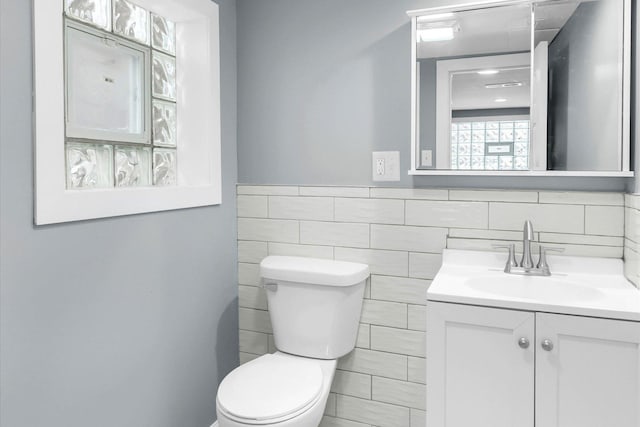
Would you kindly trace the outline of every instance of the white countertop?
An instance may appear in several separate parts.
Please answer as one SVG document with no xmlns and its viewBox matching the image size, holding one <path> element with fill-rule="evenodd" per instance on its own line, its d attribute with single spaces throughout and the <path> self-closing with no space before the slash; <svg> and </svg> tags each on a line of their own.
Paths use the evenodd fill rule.
<svg viewBox="0 0 640 427">
<path fill-rule="evenodd" d="M 507 257 L 506 253 L 455 250 L 445 249 L 443 253 L 443 264 L 427 292 L 427 300 L 514 309 L 596 317 L 640 321 L 640 291 L 631 284 L 623 275 L 623 262 L 619 259 L 596 258 L 565 256 L 548 256 L 548 262 L 552 275 L 548 277 L 528 276 L 509 274 L 503 272 Z"/>
</svg>

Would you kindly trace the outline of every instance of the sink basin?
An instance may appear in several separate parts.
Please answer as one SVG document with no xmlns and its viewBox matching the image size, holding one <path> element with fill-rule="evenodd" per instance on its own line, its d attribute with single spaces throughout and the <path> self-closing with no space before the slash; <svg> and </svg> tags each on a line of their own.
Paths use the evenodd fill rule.
<svg viewBox="0 0 640 427">
<path fill-rule="evenodd" d="M 548 277 L 519 275 L 504 273 L 505 254 L 499 253 L 445 249 L 443 253 L 443 264 L 427 291 L 427 300 L 503 308 L 640 321 L 640 292 L 624 277 L 622 259 L 615 259 L 562 256 L 548 257 L 552 275 Z"/>
<path fill-rule="evenodd" d="M 564 278 L 523 276 L 519 275 L 508 275 L 502 272 L 497 272 L 483 277 L 473 277 L 464 281 L 464 285 L 475 291 L 491 295 L 496 297 L 515 298 L 537 301 L 571 302 L 595 300 L 603 296 L 602 291 L 579 283 L 575 283 Z"/>
</svg>

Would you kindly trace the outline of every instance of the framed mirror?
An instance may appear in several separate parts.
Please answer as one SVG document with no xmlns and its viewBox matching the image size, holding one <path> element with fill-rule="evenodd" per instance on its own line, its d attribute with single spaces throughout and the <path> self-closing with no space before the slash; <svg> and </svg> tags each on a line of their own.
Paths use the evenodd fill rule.
<svg viewBox="0 0 640 427">
<path fill-rule="evenodd" d="M 487 2 L 409 11 L 412 21 L 412 133 L 412 167 L 409 174 L 417 175 L 631 176 L 629 156 L 630 48 L 630 0 L 512 0 Z"/>
</svg>

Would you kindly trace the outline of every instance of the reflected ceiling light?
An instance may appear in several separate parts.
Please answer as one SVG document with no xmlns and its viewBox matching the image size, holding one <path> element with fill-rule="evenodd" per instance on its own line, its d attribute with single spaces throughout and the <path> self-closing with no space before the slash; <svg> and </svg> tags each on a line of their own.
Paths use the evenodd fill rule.
<svg viewBox="0 0 640 427">
<path fill-rule="evenodd" d="M 451 40 L 454 39 L 454 35 L 455 31 L 454 27 L 442 27 L 438 28 L 419 29 L 417 33 L 418 37 L 421 42 L 430 42 Z"/>
<path fill-rule="evenodd" d="M 427 22 L 431 22 L 440 20 L 444 20 L 453 18 L 455 16 L 454 13 L 439 13 L 441 14 L 426 15 L 417 17 L 417 21 L 418 23 Z"/>
<path fill-rule="evenodd" d="M 523 83 L 518 81 L 519 82 L 507 82 L 501 83 L 485 84 L 485 88 L 489 89 L 504 88 L 519 87 L 523 86 Z"/>
<path fill-rule="evenodd" d="M 505 98 L 498 98 L 494 99 L 494 102 L 498 103 L 502 103 L 507 101 L 507 99 Z"/>
<path fill-rule="evenodd" d="M 483 70 L 477 71 L 477 74 L 484 75 L 491 75 L 498 74 L 499 72 L 499 70 L 495 69 L 487 69 Z"/>
</svg>

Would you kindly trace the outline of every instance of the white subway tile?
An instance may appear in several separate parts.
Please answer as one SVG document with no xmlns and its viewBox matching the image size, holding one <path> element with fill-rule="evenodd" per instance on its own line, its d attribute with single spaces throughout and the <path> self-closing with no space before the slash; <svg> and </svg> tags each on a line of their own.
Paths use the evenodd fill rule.
<svg viewBox="0 0 640 427">
<path fill-rule="evenodd" d="M 385 378 L 373 377 L 372 382 L 372 400 L 419 409 L 426 410 L 426 386 L 421 384 Z"/>
<path fill-rule="evenodd" d="M 252 185 L 237 185 L 237 194 L 250 195 L 298 195 L 299 191 L 297 186 Z"/>
<path fill-rule="evenodd" d="M 406 200 L 406 225 L 416 225 L 438 227 L 488 228 L 488 204 L 485 202 L 467 202 L 445 201 L 424 201 Z"/>
<path fill-rule="evenodd" d="M 629 239 L 637 243 L 640 243 L 640 211 L 636 209 L 629 208 L 625 208 L 625 238 Z"/>
<path fill-rule="evenodd" d="M 624 203 L 623 193 L 595 192 L 540 192 L 539 197 L 539 203 L 564 204 L 595 205 L 603 205 L 622 206 Z"/>
<path fill-rule="evenodd" d="M 359 324 L 357 337 L 356 342 L 356 347 L 370 349 L 370 324 Z"/>
<path fill-rule="evenodd" d="M 407 304 L 391 302 L 365 299 L 363 302 L 361 321 L 363 323 L 406 328 L 407 326 Z"/>
<path fill-rule="evenodd" d="M 238 263 L 238 281 L 240 285 L 256 286 L 260 286 L 260 269 L 259 264 L 243 263 Z"/>
<path fill-rule="evenodd" d="M 243 330 L 239 330 L 239 348 L 241 352 L 256 354 L 262 355 L 268 353 L 268 338 L 267 334 Z"/>
<path fill-rule="evenodd" d="M 340 370 L 336 370 L 331 388 L 331 391 L 340 394 L 369 399 L 371 399 L 371 376 L 364 374 Z"/>
<path fill-rule="evenodd" d="M 622 258 L 623 252 L 623 247 L 589 245 L 582 245 L 546 243 L 541 245 L 547 248 L 554 248 L 563 249 L 562 256 L 577 256 L 594 257 L 617 258 Z M 532 246 L 532 250 L 534 253 L 538 253 L 538 246 Z M 552 266 L 551 261 L 550 264 Z"/>
<path fill-rule="evenodd" d="M 447 249 L 473 250 L 501 252 L 506 252 L 506 249 L 498 249 L 494 248 L 494 245 L 502 245 L 515 244 L 516 252 L 522 253 L 522 241 L 504 240 L 493 240 L 473 239 L 449 238 L 447 241 Z"/>
<path fill-rule="evenodd" d="M 430 282 L 426 280 L 411 278 L 373 275 L 371 278 L 371 299 L 391 301 L 415 304 L 426 304 L 426 292 Z"/>
<path fill-rule="evenodd" d="M 378 274 L 398 276 L 408 276 L 408 253 L 406 252 L 370 249 L 356 249 L 335 247 L 335 260 L 358 262 L 369 264 L 371 274 Z"/>
<path fill-rule="evenodd" d="M 333 246 L 321 246 L 301 244 L 268 243 L 268 251 L 269 255 L 292 256 L 309 257 L 327 259 L 333 259 Z"/>
<path fill-rule="evenodd" d="M 260 355 L 241 352 L 239 354 L 239 360 L 241 365 L 251 361 L 261 356 L 262 355 Z"/>
<path fill-rule="evenodd" d="M 410 413 L 410 427 L 426 427 L 426 412 L 421 410 L 411 408 Z"/>
<path fill-rule="evenodd" d="M 448 200 L 448 190 L 444 189 L 426 189 L 404 188 L 381 188 L 371 188 L 370 195 L 373 198 L 411 199 L 436 200 Z"/>
<path fill-rule="evenodd" d="M 371 346 L 372 350 L 377 350 L 406 355 L 421 357 L 425 357 L 426 347 L 426 334 L 421 331 L 416 331 L 378 326 L 371 325 Z"/>
<path fill-rule="evenodd" d="M 335 221 L 395 224 L 404 224 L 404 200 L 377 199 L 337 198 L 335 200 Z"/>
<path fill-rule="evenodd" d="M 261 196 L 239 195 L 237 198 L 237 209 L 238 217 L 243 217 L 266 218 L 268 214 L 267 205 L 267 196 Z"/>
<path fill-rule="evenodd" d="M 489 228 L 501 230 L 522 230 L 525 220 L 531 220 L 532 222 L 534 231 L 559 232 L 579 234 L 584 234 L 584 206 L 580 205 L 542 204 L 515 203 L 489 203 Z"/>
<path fill-rule="evenodd" d="M 257 309 L 262 310 L 267 310 L 267 300 L 266 295 L 264 289 L 260 287 L 248 286 L 240 285 L 239 290 L 238 303 L 240 307 Z"/>
<path fill-rule="evenodd" d="M 497 240 L 522 240 L 522 231 L 509 231 L 493 230 L 473 229 L 451 228 L 448 235 L 449 238 L 465 238 L 474 239 Z M 537 240 L 537 233 L 534 232 L 535 239 Z"/>
<path fill-rule="evenodd" d="M 238 241 L 238 262 L 255 263 L 260 263 L 262 259 L 266 257 L 268 253 L 268 246 L 266 242 L 246 241 Z"/>
<path fill-rule="evenodd" d="M 409 276 L 411 277 L 425 279 L 433 279 L 442 265 L 442 258 L 441 254 L 409 253 Z"/>
<path fill-rule="evenodd" d="M 424 358 L 408 356 L 408 381 L 426 384 L 426 359 Z"/>
<path fill-rule="evenodd" d="M 334 393 L 330 393 L 327 399 L 327 401 L 325 407 L 324 415 L 332 416 L 336 417 L 336 394 Z"/>
<path fill-rule="evenodd" d="M 408 408 L 342 395 L 337 395 L 337 415 L 338 417 L 370 424 L 381 427 L 408 427 L 410 422 L 410 412 Z"/>
<path fill-rule="evenodd" d="M 640 195 L 636 194 L 625 194 L 625 206 L 635 209 L 640 209 Z"/>
<path fill-rule="evenodd" d="M 414 305 L 410 304 L 407 308 L 408 308 L 408 329 L 420 331 L 426 331 L 426 307 L 423 305 Z"/>
<path fill-rule="evenodd" d="M 446 238 L 448 230 L 444 228 L 420 227 L 411 226 L 383 225 L 371 224 L 371 247 L 379 249 L 405 250 L 407 251 L 440 253 L 446 245 Z"/>
<path fill-rule="evenodd" d="M 333 220 L 334 210 L 333 198 L 324 197 L 280 196 L 269 196 L 269 218 L 312 220 Z"/>
<path fill-rule="evenodd" d="M 274 353 L 277 351 L 277 347 L 276 347 L 274 338 L 273 334 L 268 334 L 268 352 L 270 353 Z"/>
<path fill-rule="evenodd" d="M 300 187 L 299 190 L 301 196 L 314 196 L 337 197 L 350 197 L 369 198 L 369 187 L 330 187 Z"/>
<path fill-rule="evenodd" d="M 299 225 L 298 221 L 292 220 L 259 219 L 247 218 L 238 218 L 238 240 L 245 240 L 292 243 L 299 243 Z"/>
<path fill-rule="evenodd" d="M 536 203 L 538 200 L 538 193 L 535 191 L 519 191 L 497 190 L 449 190 L 449 200 L 472 201 L 483 201 L 506 202 L 525 202 Z"/>
<path fill-rule="evenodd" d="M 407 380 L 407 356 L 405 355 L 356 348 L 338 361 L 338 368 L 344 370 L 398 379 Z"/>
<path fill-rule="evenodd" d="M 301 243 L 316 245 L 325 245 L 369 248 L 369 224 L 332 222 L 301 221 L 300 226 L 300 237 Z"/>
<path fill-rule="evenodd" d="M 617 236 L 624 236 L 624 208 L 621 206 L 585 206 L 585 230 L 586 234 Z"/>
<path fill-rule="evenodd" d="M 324 416 L 321 421 L 319 427 L 371 427 L 370 425 L 354 421 L 328 416 Z"/>
<path fill-rule="evenodd" d="M 629 247 L 624 247 L 624 273 L 626 278 L 636 287 L 640 287 L 640 255 L 636 251 Z"/>
<path fill-rule="evenodd" d="M 272 333 L 272 329 L 269 314 L 267 311 L 258 310 L 240 307 L 239 310 L 239 329 L 257 332 Z"/>
<path fill-rule="evenodd" d="M 589 245 L 612 246 L 623 246 L 623 237 L 605 236 L 584 235 L 572 234 L 548 233 L 539 233 L 539 241 L 544 247 L 544 243 L 572 244 Z"/>
</svg>

